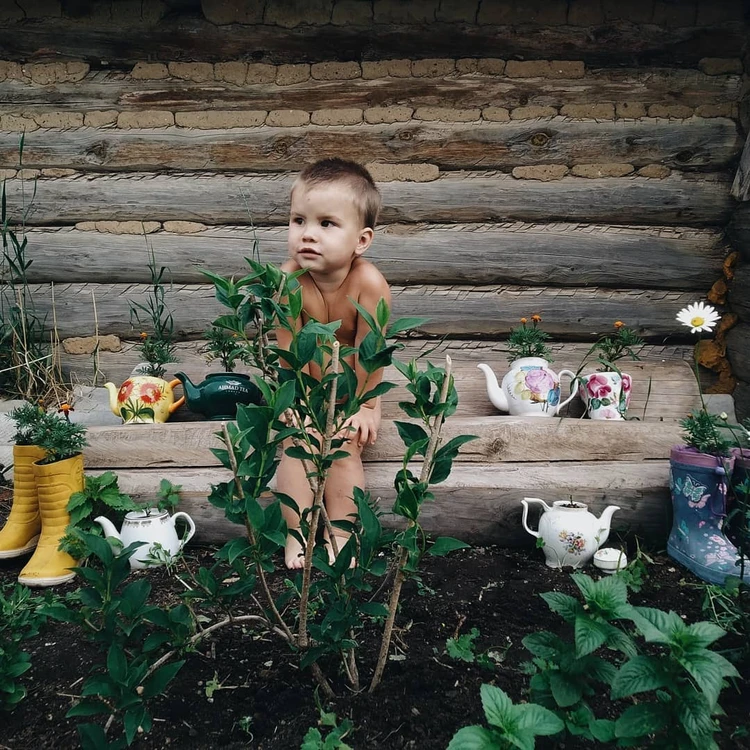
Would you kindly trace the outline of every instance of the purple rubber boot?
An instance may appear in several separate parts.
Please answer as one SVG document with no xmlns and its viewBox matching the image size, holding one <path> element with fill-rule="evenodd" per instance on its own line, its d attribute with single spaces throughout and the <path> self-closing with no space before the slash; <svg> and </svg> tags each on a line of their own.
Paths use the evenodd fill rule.
<svg viewBox="0 0 750 750">
<path fill-rule="evenodd" d="M 727 577 L 740 575 L 738 550 L 722 532 L 726 515 L 727 485 L 733 470 L 735 457 L 720 458 L 699 452 L 686 446 L 674 446 L 671 452 L 670 461 L 670 485 L 673 509 L 673 523 L 667 546 L 669 555 L 704 581 L 722 585 Z M 750 584 L 750 571 L 746 566 L 744 580 Z"/>
</svg>

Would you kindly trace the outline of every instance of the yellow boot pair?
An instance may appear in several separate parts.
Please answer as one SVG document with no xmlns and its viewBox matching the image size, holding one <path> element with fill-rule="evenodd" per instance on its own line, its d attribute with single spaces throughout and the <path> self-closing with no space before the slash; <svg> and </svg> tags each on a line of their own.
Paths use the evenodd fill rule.
<svg viewBox="0 0 750 750">
<path fill-rule="evenodd" d="M 0 532 L 0 559 L 18 557 L 36 548 L 34 554 L 18 576 L 19 583 L 34 587 L 45 587 L 67 582 L 76 575 L 68 569 L 78 563 L 68 554 L 57 549 L 69 521 L 69 515 L 66 509 L 71 494 L 83 489 L 83 455 L 49 464 L 35 464 L 46 455 L 38 446 L 14 446 L 14 480 L 13 503 L 7 522 Z"/>
</svg>

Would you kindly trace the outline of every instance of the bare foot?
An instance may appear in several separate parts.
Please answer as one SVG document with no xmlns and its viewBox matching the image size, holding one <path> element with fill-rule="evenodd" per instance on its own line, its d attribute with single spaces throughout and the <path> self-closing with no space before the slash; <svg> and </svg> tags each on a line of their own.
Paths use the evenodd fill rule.
<svg viewBox="0 0 750 750">
<path fill-rule="evenodd" d="M 326 538 L 326 544 L 329 560 L 329 564 L 332 565 L 336 562 L 337 556 L 329 539 Z M 348 541 L 349 537 L 343 537 L 339 535 L 335 535 L 338 550 L 340 551 Z M 353 556 L 348 567 L 352 570 L 356 565 L 356 561 Z"/>
<path fill-rule="evenodd" d="M 304 566 L 304 548 L 296 538 L 290 534 L 291 535 L 287 535 L 285 549 L 285 562 L 288 569 L 302 569 Z"/>
</svg>

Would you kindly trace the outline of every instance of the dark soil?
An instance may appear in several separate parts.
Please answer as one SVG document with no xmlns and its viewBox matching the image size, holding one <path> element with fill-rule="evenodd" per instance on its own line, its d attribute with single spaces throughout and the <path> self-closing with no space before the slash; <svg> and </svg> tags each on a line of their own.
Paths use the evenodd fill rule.
<svg viewBox="0 0 750 750">
<path fill-rule="evenodd" d="M 559 617 L 551 612 L 538 594 L 552 590 L 577 593 L 569 575 L 546 568 L 540 551 L 478 548 L 427 561 L 420 582 L 409 582 L 403 593 L 398 632 L 382 685 L 374 695 L 349 693 L 331 667 L 328 672 L 341 695 L 330 707 L 340 719 L 351 718 L 354 728 L 345 741 L 356 750 L 391 748 L 444 749 L 460 726 L 483 722 L 479 693 L 481 683 L 494 682 L 517 701 L 525 699 L 529 679 L 519 668 L 529 657 L 521 642 L 526 635 L 542 628 L 566 632 Z M 298 748 L 308 728 L 317 725 L 318 711 L 310 673 L 300 671 L 282 643 L 269 636 L 236 627 L 218 630 L 214 639 L 192 654 L 166 694 L 153 702 L 154 729 L 133 744 L 141 748 L 252 748 L 270 750 Z M 38 637 L 26 642 L 34 667 L 21 678 L 29 690 L 26 698 L 12 713 L 0 716 L 0 749 L 78 748 L 76 721 L 63 718 L 80 693 L 81 685 L 93 665 L 104 662 L 102 650 L 84 640 L 77 627 L 51 622 Z M 701 610 L 702 592 L 697 581 L 664 555 L 656 554 L 642 593 L 630 595 L 633 603 L 675 610 L 689 622 L 706 619 Z M 720 701 L 727 715 L 721 719 L 720 747 L 727 749 L 749 748 L 747 711 L 750 703 L 750 683 L 727 686 Z M 502 659 L 492 671 L 447 657 L 445 639 L 478 628 L 478 651 L 494 650 Z M 150 578 L 158 604 L 176 602 L 182 586 L 162 569 L 138 574 Z M 364 682 L 374 665 L 377 642 L 364 642 L 360 665 Z M 0 583 L 13 582 L 26 560 L 0 561 Z M 213 550 L 194 548 L 190 555 L 208 565 Z M 591 748 L 593 744 L 570 739 L 560 748 Z M 217 679 L 221 687 L 208 698 L 206 685 Z M 736 645 L 729 636 L 718 643 L 721 648 Z M 249 733 L 243 730 L 244 718 L 249 717 Z M 59 594 L 74 587 L 70 585 L 56 589 Z M 549 741 L 539 742 L 538 747 L 552 747 Z M 598 711 L 606 716 L 606 702 Z M 585 572 L 598 577 L 594 567 Z"/>
</svg>

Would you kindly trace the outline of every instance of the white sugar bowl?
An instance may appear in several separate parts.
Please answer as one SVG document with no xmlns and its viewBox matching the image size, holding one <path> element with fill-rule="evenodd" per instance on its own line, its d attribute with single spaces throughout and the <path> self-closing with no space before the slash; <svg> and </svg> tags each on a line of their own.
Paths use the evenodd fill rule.
<svg viewBox="0 0 750 750">
<path fill-rule="evenodd" d="M 606 574 L 611 574 L 626 567 L 628 561 L 625 553 L 621 550 L 614 548 L 601 548 L 594 554 L 593 561 L 594 565 Z"/>
</svg>

